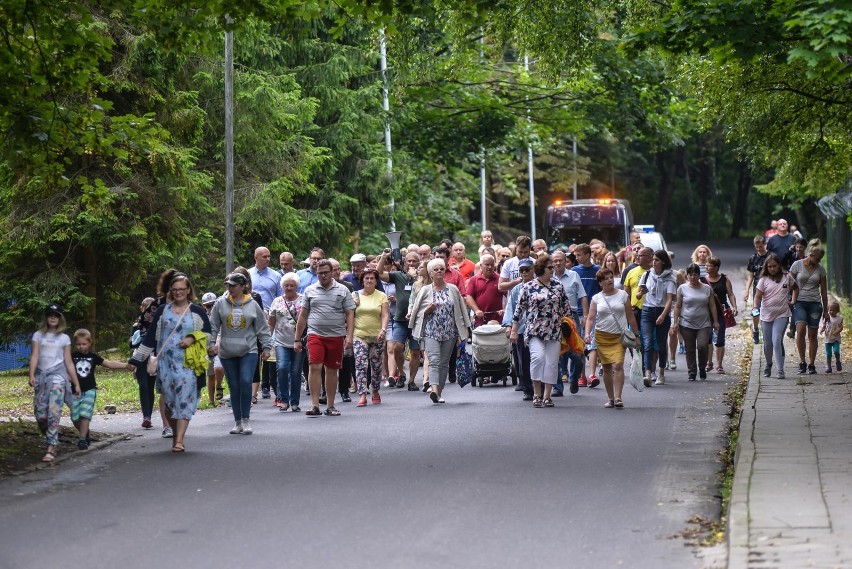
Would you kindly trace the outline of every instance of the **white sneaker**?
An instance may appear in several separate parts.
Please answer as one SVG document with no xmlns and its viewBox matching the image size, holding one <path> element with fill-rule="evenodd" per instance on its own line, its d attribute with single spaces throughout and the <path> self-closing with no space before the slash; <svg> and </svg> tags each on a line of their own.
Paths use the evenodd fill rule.
<svg viewBox="0 0 852 569">
<path fill-rule="evenodd" d="M 250 423 L 249 419 L 243 419 L 242 422 L 242 434 L 247 435 L 251 435 L 253 431 Z"/>
<path fill-rule="evenodd" d="M 243 428 L 242 421 L 236 421 L 235 426 L 230 430 L 230 434 L 242 434 L 243 432 Z"/>
<path fill-rule="evenodd" d="M 656 380 L 654 384 L 656 386 L 666 385 L 665 384 L 665 377 L 663 376 L 659 376 Z"/>
<path fill-rule="evenodd" d="M 443 397 L 439 397 L 438 399 L 438 403 L 442 404 L 446 402 L 445 401 Z"/>
<path fill-rule="evenodd" d="M 173 436 L 173 432 L 171 428 L 172 427 L 167 426 L 163 428 L 162 433 L 162 437 L 165 438 L 172 438 Z"/>
<path fill-rule="evenodd" d="M 675 369 L 676 371 L 677 367 L 676 359 L 672 358 L 669 362 L 669 369 L 674 371 Z"/>
</svg>

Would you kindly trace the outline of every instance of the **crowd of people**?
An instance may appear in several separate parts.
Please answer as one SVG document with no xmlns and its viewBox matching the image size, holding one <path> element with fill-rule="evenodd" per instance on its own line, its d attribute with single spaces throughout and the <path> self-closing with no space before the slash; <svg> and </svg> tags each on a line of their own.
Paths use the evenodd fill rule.
<svg viewBox="0 0 852 569">
<path fill-rule="evenodd" d="M 231 434 L 252 434 L 251 412 L 258 399 L 272 399 L 281 413 L 301 413 L 304 376 L 307 417 L 340 416 L 335 399 L 348 402 L 357 395 L 355 408 L 382 404 L 382 388 L 427 393 L 432 404 L 445 404 L 447 383 L 456 383 L 460 344 L 480 325 L 502 324 L 523 399 L 536 408 L 552 408 L 567 384 L 570 393 L 604 384 L 606 409 L 624 409 L 625 353 L 634 346 L 624 338 L 636 333 L 645 387 L 666 385 L 666 372 L 677 368 L 675 349 L 686 355 L 687 381 L 706 380 L 709 373 L 724 374 L 726 328 L 736 325 L 738 306 L 731 282 L 707 244 L 697 246 L 685 270 L 674 270 L 669 252 L 644 247 L 635 231 L 624 249 L 610 252 L 598 239 L 548 253 L 546 242 L 521 235 L 505 247 L 495 244 L 491 231 L 482 231 L 476 262 L 469 258 L 464 244 L 445 240 L 436 246 L 411 244 L 397 253 L 388 248 L 377 255 L 353 254 L 347 272 L 341 273 L 340 263 L 315 246 L 299 271 L 293 253 L 281 252 L 278 269 L 272 267 L 269 248 L 257 247 L 252 268 L 238 267 L 224 279 L 225 293 L 205 292 L 198 305 L 190 277 L 172 268 L 161 274 L 155 296 L 143 299 L 131 342 L 134 352 L 127 364 L 104 360 L 91 352 L 93 338 L 86 330 L 77 330 L 71 350 L 60 305 L 51 304 L 33 341 L 30 375 L 37 421 L 45 432 L 48 446 L 44 461 L 55 459 L 57 426 L 64 399 L 80 432 L 80 448 L 88 447 L 88 427 L 95 401 L 94 365 L 132 369 L 138 382 L 143 428 L 150 429 L 157 392 L 164 437 L 172 439 L 172 452 L 184 453 L 187 428 L 206 386 L 210 403 L 228 402 L 235 421 Z M 783 219 L 773 222 L 773 235 L 754 237 L 755 254 L 748 260 L 743 303 L 753 300 L 752 341 L 762 342 L 767 364 L 763 375 L 785 377 L 783 335 L 794 334 L 800 373 L 814 373 L 819 326 L 825 334 L 826 373 L 842 369 L 839 342 L 843 324 L 836 301 L 829 304 L 820 241 L 800 242 Z M 585 350 L 564 349 L 565 319 L 584 338 Z M 414 381 L 423 359 L 422 385 Z"/>
</svg>

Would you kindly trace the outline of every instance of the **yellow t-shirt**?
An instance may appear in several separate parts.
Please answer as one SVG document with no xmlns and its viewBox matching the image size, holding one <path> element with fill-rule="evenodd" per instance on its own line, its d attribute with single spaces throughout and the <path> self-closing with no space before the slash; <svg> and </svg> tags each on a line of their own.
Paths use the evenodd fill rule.
<svg viewBox="0 0 852 569">
<path fill-rule="evenodd" d="M 644 301 L 644 295 L 641 299 L 637 299 L 637 295 L 641 276 L 647 271 L 640 266 L 636 266 L 628 272 L 622 285 L 626 288 L 629 287 L 631 296 L 631 305 L 635 308 L 642 308 Z"/>
<path fill-rule="evenodd" d="M 374 339 L 379 333 L 381 329 L 381 313 L 382 305 L 387 303 L 387 295 L 381 291 L 375 290 L 372 294 L 368 295 L 363 294 L 363 290 L 359 293 L 353 293 L 353 297 L 358 294 L 361 302 L 356 308 L 355 313 L 355 319 L 354 336 L 363 339 Z"/>
</svg>

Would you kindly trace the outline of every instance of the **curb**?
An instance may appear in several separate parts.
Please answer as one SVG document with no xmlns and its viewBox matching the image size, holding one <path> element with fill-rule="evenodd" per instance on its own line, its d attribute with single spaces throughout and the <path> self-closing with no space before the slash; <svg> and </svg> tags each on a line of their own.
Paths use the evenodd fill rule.
<svg viewBox="0 0 852 569">
<path fill-rule="evenodd" d="M 18 471 L 10 472 L 8 476 L 13 477 L 21 476 L 30 473 L 49 468 L 69 459 L 87 454 L 94 450 L 98 450 L 105 448 L 123 440 L 129 440 L 135 435 L 123 434 L 120 433 L 99 441 L 92 443 L 87 451 L 74 450 L 57 455 L 54 461 L 48 463 L 42 462 L 38 462 L 23 469 Z"/>
<path fill-rule="evenodd" d="M 749 493 L 755 455 L 755 450 L 753 436 L 756 417 L 755 403 L 760 389 L 763 354 L 760 345 L 754 345 L 753 349 L 747 390 L 743 401 L 739 419 L 739 432 L 735 457 L 734 475 L 731 490 L 727 524 L 728 569 L 747 569 L 749 554 Z"/>
</svg>

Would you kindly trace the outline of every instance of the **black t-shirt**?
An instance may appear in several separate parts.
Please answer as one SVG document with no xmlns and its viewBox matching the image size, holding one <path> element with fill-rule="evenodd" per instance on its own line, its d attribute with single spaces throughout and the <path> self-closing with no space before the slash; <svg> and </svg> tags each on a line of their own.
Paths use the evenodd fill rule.
<svg viewBox="0 0 852 569">
<path fill-rule="evenodd" d="M 72 359 L 75 365 L 80 386 L 80 391 L 83 392 L 97 388 L 95 377 L 95 367 L 102 364 L 104 359 L 96 353 L 91 352 L 86 354 L 82 354 L 76 351 L 72 353 Z"/>
<path fill-rule="evenodd" d="M 759 280 L 763 265 L 767 257 L 769 252 L 762 255 L 757 253 L 753 254 L 751 258 L 748 260 L 747 271 L 753 274 L 752 288 L 752 292 L 756 291 L 757 284 Z"/>
</svg>

